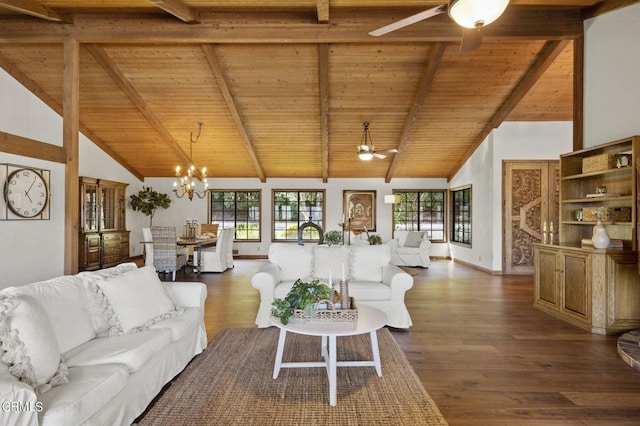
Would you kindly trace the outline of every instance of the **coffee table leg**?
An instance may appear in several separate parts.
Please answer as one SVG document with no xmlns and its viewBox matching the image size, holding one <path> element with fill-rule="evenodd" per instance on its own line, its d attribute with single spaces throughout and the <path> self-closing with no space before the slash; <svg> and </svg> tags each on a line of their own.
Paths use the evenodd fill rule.
<svg viewBox="0 0 640 426">
<path fill-rule="evenodd" d="M 377 335 L 377 331 L 375 330 L 370 332 L 370 337 L 372 350 L 372 354 L 375 367 L 378 376 L 381 377 L 382 375 L 381 362 L 379 353 L 379 349 Z"/>
<path fill-rule="evenodd" d="M 324 359 L 324 355 L 329 352 L 327 352 L 327 336 L 325 335 L 326 336 L 321 336 L 321 355 Z"/>
<path fill-rule="evenodd" d="M 329 337 L 329 376 L 328 378 L 329 382 L 330 404 L 332 406 L 337 406 L 337 371 L 336 338 L 334 334 Z"/>
<path fill-rule="evenodd" d="M 280 331 L 277 349 L 274 368 L 273 375 L 273 379 L 276 379 L 278 376 L 281 368 L 282 360 L 284 349 L 286 337 L 286 333 L 287 333 L 285 329 L 281 328 Z"/>
</svg>

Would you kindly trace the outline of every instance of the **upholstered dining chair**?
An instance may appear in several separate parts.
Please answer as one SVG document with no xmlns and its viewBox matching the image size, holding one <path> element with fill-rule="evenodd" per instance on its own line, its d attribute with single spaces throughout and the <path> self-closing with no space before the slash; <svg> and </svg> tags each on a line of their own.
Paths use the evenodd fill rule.
<svg viewBox="0 0 640 426">
<path fill-rule="evenodd" d="M 154 264 L 153 247 L 153 239 L 151 231 L 151 228 L 142 228 L 143 239 L 144 243 L 145 259 L 145 266 L 150 266 Z"/>
<path fill-rule="evenodd" d="M 187 263 L 187 254 L 177 252 L 177 236 L 175 227 L 152 227 L 151 230 L 153 245 L 153 263 L 157 272 L 161 272 L 165 273 L 172 272 L 172 281 L 175 281 L 176 275 L 176 271 L 185 267 Z"/>
<path fill-rule="evenodd" d="M 226 228 L 219 231 L 217 242 L 215 247 L 208 247 L 201 250 L 201 272 L 223 272 L 229 267 L 227 259 L 228 253 L 228 246 L 230 243 L 229 234 L 232 238 L 236 228 Z"/>
<path fill-rule="evenodd" d="M 229 231 L 226 236 L 227 240 L 225 248 L 226 260 L 226 264 L 227 268 L 234 268 L 233 251 L 233 244 L 235 237 L 235 228 L 229 228 L 228 227 Z"/>
</svg>

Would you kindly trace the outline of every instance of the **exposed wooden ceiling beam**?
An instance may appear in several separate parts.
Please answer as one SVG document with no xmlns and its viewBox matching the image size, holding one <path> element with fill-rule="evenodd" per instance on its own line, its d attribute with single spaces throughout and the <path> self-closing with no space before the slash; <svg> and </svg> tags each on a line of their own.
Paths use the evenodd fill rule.
<svg viewBox="0 0 640 426">
<path fill-rule="evenodd" d="M 329 0 L 316 0 L 316 4 L 317 14 L 318 23 L 328 23 L 329 21 Z"/>
<path fill-rule="evenodd" d="M 49 21 L 69 23 L 73 22 L 72 16 L 67 14 L 57 12 L 35 1 L 29 0 L 0 0 L 0 8 L 4 8 L 16 12 L 25 14 Z"/>
<path fill-rule="evenodd" d="M 583 15 L 583 19 L 589 19 L 614 10 L 632 5 L 640 2 L 640 0 L 605 0 L 599 2 L 590 8 L 586 9 Z"/>
<path fill-rule="evenodd" d="M 411 130 L 420 112 L 433 81 L 434 77 L 439 66 L 446 47 L 446 43 L 438 43 L 430 50 L 425 71 L 420 82 L 419 86 L 405 121 L 401 137 L 397 147 L 398 151 L 395 155 L 390 165 L 385 178 L 385 182 L 389 183 L 393 177 L 395 170 L 400 162 L 400 158 L 403 154 L 403 151 L 408 142 Z"/>
<path fill-rule="evenodd" d="M 144 44 L 167 43 L 181 44 L 268 43 L 383 43 L 410 42 L 460 42 L 462 32 L 458 26 L 444 17 L 435 17 L 380 37 L 369 36 L 368 32 L 403 17 L 402 13 L 395 12 L 361 11 L 357 15 L 333 12 L 330 24 L 322 24 L 294 15 L 279 15 L 279 18 L 257 14 L 216 14 L 215 19 L 205 20 L 203 16 L 201 23 L 188 25 L 167 17 L 152 15 L 121 16 L 88 14 L 77 14 L 73 25 L 59 25 L 22 18 L 3 19 L 0 28 L 0 43 L 60 43 L 64 38 L 71 37 L 83 43 L 133 43 Z M 583 31 L 580 9 L 574 8 L 555 10 L 535 8 L 510 8 L 502 17 L 484 30 L 484 39 L 488 41 L 495 39 L 545 40 L 572 39 L 580 36 Z"/>
<path fill-rule="evenodd" d="M 179 0 L 147 0 L 151 3 L 168 13 L 178 18 L 186 23 L 196 23 L 200 20 L 198 11 Z"/>
<path fill-rule="evenodd" d="M 187 165 L 192 164 L 192 160 L 182 149 L 177 142 L 164 126 L 161 121 L 155 114 L 140 95 L 130 82 L 103 48 L 99 46 L 90 44 L 85 46 L 89 52 L 93 55 L 96 60 L 111 77 L 124 93 L 138 109 L 148 121 L 149 123 L 165 142 L 170 149 L 177 155 L 180 161 Z M 202 178 L 199 168 L 196 166 L 198 178 Z"/>
<path fill-rule="evenodd" d="M 201 46 L 213 75 L 236 125 L 257 175 L 261 182 L 266 182 L 266 176 L 259 160 L 257 156 L 255 147 L 246 129 L 242 115 L 236 103 L 232 92 L 231 87 L 221 66 L 217 55 L 212 45 L 206 44 Z"/>
<path fill-rule="evenodd" d="M 66 164 L 66 150 L 60 146 L 50 144 L 0 131 L 0 152 L 2 152 L 59 163 Z"/>
<path fill-rule="evenodd" d="M 322 178 L 325 183 L 328 181 L 329 171 L 329 63 L 329 46 L 326 44 L 318 44 L 318 68 L 319 86 L 320 108 L 320 121 L 321 143 L 322 162 L 321 166 L 322 170 Z"/>
<path fill-rule="evenodd" d="M 6 59 L 4 56 L 0 55 L 0 67 L 36 96 L 60 116 L 63 114 L 63 107 L 45 92 L 42 88 Z M 118 154 L 86 125 L 80 122 L 80 130 L 85 136 L 89 138 L 101 149 L 121 165 L 133 175 L 140 180 L 144 180 L 144 176 L 126 160 Z M 52 161 L 58 161 L 54 159 L 49 159 Z M 0 151 L 3 151 L 2 147 L 0 147 Z M 45 153 L 44 149 L 42 152 Z"/>
<path fill-rule="evenodd" d="M 491 132 L 500 125 L 518 103 L 528 92 L 540 77 L 560 54 L 569 42 L 565 40 L 559 40 L 546 42 L 538 54 L 522 77 L 491 119 L 476 137 L 474 142 L 460 160 L 457 166 L 447 180 L 451 180 Z"/>
</svg>

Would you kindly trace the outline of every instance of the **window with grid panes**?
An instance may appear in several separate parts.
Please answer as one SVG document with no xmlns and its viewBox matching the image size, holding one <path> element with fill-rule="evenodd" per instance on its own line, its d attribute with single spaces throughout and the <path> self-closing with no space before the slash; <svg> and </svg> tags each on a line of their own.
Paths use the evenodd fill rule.
<svg viewBox="0 0 640 426">
<path fill-rule="evenodd" d="M 394 204 L 393 230 L 425 231 L 431 241 L 441 242 L 446 240 L 445 234 L 446 214 L 446 190 L 417 190 L 415 191 L 393 191 L 394 195 L 400 196 L 400 201 Z"/>
<path fill-rule="evenodd" d="M 450 190 L 451 196 L 451 229 L 450 240 L 454 242 L 470 246 L 472 241 L 472 231 L 471 208 L 472 196 L 471 185 Z"/>
<path fill-rule="evenodd" d="M 260 212 L 261 204 L 261 190 L 209 190 L 209 196 L 210 202 L 209 223 L 218 223 L 221 229 L 235 227 L 235 241 L 261 241 L 261 216 Z"/>
<path fill-rule="evenodd" d="M 324 206 L 325 192 L 322 190 L 273 190 L 273 230 L 272 228 L 273 241 L 297 241 L 298 237 L 298 228 L 306 222 L 310 221 L 324 229 L 324 215 L 325 217 Z M 302 240 L 308 242 L 318 242 L 320 237 L 318 231 L 312 227 L 308 227 L 303 230 Z"/>
</svg>

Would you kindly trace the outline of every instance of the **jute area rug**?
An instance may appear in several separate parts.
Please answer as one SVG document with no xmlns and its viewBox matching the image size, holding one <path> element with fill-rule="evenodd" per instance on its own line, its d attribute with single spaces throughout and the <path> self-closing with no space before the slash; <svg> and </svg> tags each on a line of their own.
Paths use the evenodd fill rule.
<svg viewBox="0 0 640 426">
<path fill-rule="evenodd" d="M 383 377 L 378 377 L 373 367 L 339 367 L 337 375 L 337 406 L 331 407 L 328 402 L 329 394 L 326 370 L 322 368 L 289 368 L 281 370 L 277 380 L 272 378 L 279 329 L 272 327 L 267 329 L 247 328 L 223 329 L 205 351 L 191 362 L 180 376 L 176 378 L 139 421 L 139 425 L 325 425 L 444 425 L 448 424 L 420 382 L 401 349 L 387 329 L 378 331 Z M 283 361 L 320 361 L 320 338 L 288 333 Z M 369 336 L 338 337 L 338 360 L 371 359 Z"/>
</svg>

